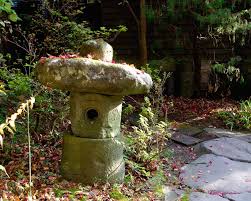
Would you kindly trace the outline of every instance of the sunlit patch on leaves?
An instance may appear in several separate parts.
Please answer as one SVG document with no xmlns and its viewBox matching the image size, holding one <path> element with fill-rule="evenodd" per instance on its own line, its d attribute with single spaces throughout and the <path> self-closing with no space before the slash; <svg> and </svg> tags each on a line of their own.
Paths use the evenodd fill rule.
<svg viewBox="0 0 251 201">
<path fill-rule="evenodd" d="M 4 172 L 6 176 L 7 174 L 8 178 L 9 176 L 4 166 L 0 165 L 0 171 Z"/>
<path fill-rule="evenodd" d="M 17 112 L 11 115 L 10 117 L 6 118 L 6 119 L 5 123 L 0 124 L 0 145 L 2 149 L 3 147 L 3 137 L 5 134 L 5 130 L 7 130 L 10 134 L 14 135 L 14 131 L 16 131 L 16 129 L 15 122 L 18 116 L 26 112 L 26 107 L 29 111 L 29 108 L 33 109 L 33 105 L 35 101 L 35 99 L 36 98 L 32 97 L 30 99 L 25 102 L 27 103 L 22 103 L 20 107 L 18 108 Z M 0 165 L 0 170 L 3 171 L 9 178 L 9 176 L 4 166 Z"/>
<path fill-rule="evenodd" d="M 4 139 L 3 138 L 2 136 L 5 135 L 5 132 L 3 131 L 7 130 L 10 134 L 14 135 L 14 131 L 16 131 L 15 120 L 16 122 L 17 117 L 25 112 L 26 112 L 26 108 L 29 107 L 31 109 L 32 109 L 36 98 L 32 97 L 30 99 L 25 102 L 27 103 L 21 103 L 21 104 L 16 113 L 12 114 L 10 117 L 6 118 L 6 122 L 1 124 L 0 125 L 0 131 L 1 139 Z M 3 147 L 3 140 L 2 140 L 0 142 L 1 147 Z"/>
<path fill-rule="evenodd" d="M 210 81 L 208 87 L 208 89 L 209 93 L 213 93 L 218 94 L 222 96 L 227 96 L 231 95 L 232 86 L 235 84 L 242 84 L 244 83 L 244 79 L 238 66 L 239 62 L 241 61 L 241 57 L 237 56 L 236 57 L 232 57 L 227 63 L 222 63 L 216 62 L 216 63 L 212 65 L 212 71 L 210 77 Z"/>
<path fill-rule="evenodd" d="M 186 193 L 182 196 L 181 201 L 189 201 L 190 199 L 189 200 L 189 195 L 190 194 Z"/>
<path fill-rule="evenodd" d="M 0 24 L 1 26 L 5 27 L 5 23 L 6 24 L 8 19 L 13 22 L 15 22 L 20 19 L 17 15 L 14 9 L 12 9 L 12 6 L 13 4 L 11 0 L 1 0 L 0 3 L 0 11 L 1 15 Z M 8 18 L 7 20 L 6 16 L 4 19 L 4 14 L 6 14 Z"/>
<path fill-rule="evenodd" d="M 114 185 L 110 193 L 109 192 L 110 197 L 116 200 L 121 201 L 125 201 L 129 200 L 121 191 L 119 186 L 115 185 Z"/>
<path fill-rule="evenodd" d="M 6 95 L 5 88 L 5 87 L 4 83 L 0 81 L 0 96 L 5 95 Z M 1 54 L 0 53 L 0 55 L 1 55 Z"/>
<path fill-rule="evenodd" d="M 244 129 L 251 130 L 251 100 L 244 100 L 246 101 L 241 101 L 239 105 L 239 108 L 236 108 L 232 110 L 222 110 L 218 112 L 218 115 L 225 123 L 231 130 L 234 129 Z"/>
</svg>

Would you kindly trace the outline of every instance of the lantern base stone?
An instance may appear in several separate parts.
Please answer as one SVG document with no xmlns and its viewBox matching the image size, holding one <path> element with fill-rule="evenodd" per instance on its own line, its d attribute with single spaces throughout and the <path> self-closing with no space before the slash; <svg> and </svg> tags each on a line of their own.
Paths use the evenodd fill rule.
<svg viewBox="0 0 251 201">
<path fill-rule="evenodd" d="M 81 138 L 68 134 L 64 134 L 63 145 L 63 151 L 61 165 L 61 172 L 62 176 L 66 179 L 85 184 L 102 183 L 122 183 L 124 179 L 125 169 L 124 161 L 123 156 L 123 146 L 121 137 L 98 139 Z"/>
</svg>

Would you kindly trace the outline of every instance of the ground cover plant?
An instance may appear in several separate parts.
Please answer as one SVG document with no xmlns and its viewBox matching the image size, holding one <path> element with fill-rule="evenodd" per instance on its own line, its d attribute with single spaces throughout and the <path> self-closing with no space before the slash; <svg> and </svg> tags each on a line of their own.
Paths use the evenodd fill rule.
<svg viewBox="0 0 251 201">
<path fill-rule="evenodd" d="M 233 129 L 243 129 L 250 130 L 251 128 L 251 102 L 250 100 L 240 101 L 238 108 L 228 111 L 224 111 L 224 110 L 219 112 L 219 117 L 224 120 L 225 124 L 232 130 Z"/>
</svg>

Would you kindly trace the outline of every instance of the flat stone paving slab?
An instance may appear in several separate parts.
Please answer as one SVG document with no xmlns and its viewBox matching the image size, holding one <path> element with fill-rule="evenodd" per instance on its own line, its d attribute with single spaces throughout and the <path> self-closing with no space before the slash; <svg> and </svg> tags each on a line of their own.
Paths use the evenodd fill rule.
<svg viewBox="0 0 251 201">
<path fill-rule="evenodd" d="M 218 137 L 228 137 L 237 138 L 245 141 L 251 143 L 251 132 L 247 132 L 233 131 L 227 129 L 211 128 L 206 128 L 203 130 L 209 133 L 215 134 Z"/>
<path fill-rule="evenodd" d="M 237 139 L 248 142 L 249 143 L 251 143 L 251 135 L 248 135 L 244 136 L 239 136 L 235 138 Z"/>
<path fill-rule="evenodd" d="M 249 193 L 234 194 L 228 194 L 223 197 L 227 198 L 232 201 L 251 201 L 251 192 Z"/>
<path fill-rule="evenodd" d="M 165 186 L 163 190 L 164 194 L 164 200 L 167 201 L 176 201 L 180 199 L 184 193 L 184 191 L 182 190 L 174 189 L 168 186 Z"/>
<path fill-rule="evenodd" d="M 203 132 L 203 130 L 199 128 L 190 126 L 191 125 L 180 125 L 182 126 L 178 127 L 176 131 L 181 134 L 187 135 L 189 136 L 193 136 L 198 135 L 198 134 Z"/>
<path fill-rule="evenodd" d="M 178 133 L 174 133 L 171 138 L 173 141 L 183 144 L 187 146 L 194 145 L 200 143 L 201 141 L 203 141 L 198 138 L 193 137 Z"/>
<path fill-rule="evenodd" d="M 189 199 L 189 201 L 228 201 L 230 200 L 221 197 L 217 195 L 212 195 L 204 193 L 199 192 L 195 192 L 187 193 L 181 190 L 175 189 L 170 189 L 169 187 L 165 187 L 164 190 L 165 196 L 164 200 L 167 201 L 176 201 L 184 199 L 184 198 L 186 195 Z"/>
<path fill-rule="evenodd" d="M 205 154 L 198 158 L 198 159 L 183 167 L 180 176 L 180 180 L 185 184 L 193 188 L 199 189 L 204 191 L 208 193 L 216 193 L 218 192 L 223 194 L 242 193 L 251 192 L 251 164 L 237 161 L 234 161 L 227 158 L 221 156 L 217 156 L 213 154 Z"/>
<path fill-rule="evenodd" d="M 212 153 L 216 155 L 223 156 L 224 156 L 230 159 L 243 162 L 251 162 L 251 144 L 242 140 L 241 140 L 234 138 L 223 137 L 221 138 L 215 139 L 203 142 L 199 145 L 198 144 L 197 150 L 201 153 Z"/>
<path fill-rule="evenodd" d="M 193 192 L 191 193 L 190 193 L 189 197 L 189 201 L 228 201 L 230 200 L 221 197 L 217 195 L 212 195 L 204 193 L 198 192 Z"/>
</svg>

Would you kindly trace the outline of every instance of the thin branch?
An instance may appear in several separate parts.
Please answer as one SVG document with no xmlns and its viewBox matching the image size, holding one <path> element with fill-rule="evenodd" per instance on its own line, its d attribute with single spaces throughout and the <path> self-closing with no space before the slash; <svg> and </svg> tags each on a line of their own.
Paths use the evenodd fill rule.
<svg viewBox="0 0 251 201">
<path fill-rule="evenodd" d="M 16 31 L 24 38 L 24 39 L 28 45 L 29 46 L 29 42 L 26 36 L 19 30 Z M 30 52 L 30 48 L 29 47 L 29 52 Z"/>
<path fill-rule="evenodd" d="M 24 50 L 26 53 L 30 54 L 30 52 L 28 50 L 17 43 L 8 39 L 5 37 L 4 36 L 4 40 L 13 44 Z"/>
<path fill-rule="evenodd" d="M 119 31 L 117 31 L 114 36 L 115 37 L 112 37 L 109 41 L 109 42 L 113 42 L 119 35 L 121 32 Z"/>
<path fill-rule="evenodd" d="M 139 20 L 134 11 L 129 2 L 127 0 L 123 2 L 126 3 L 129 10 L 133 16 L 136 22 L 138 27 L 139 27 L 139 23 L 140 25 Z"/>
</svg>

